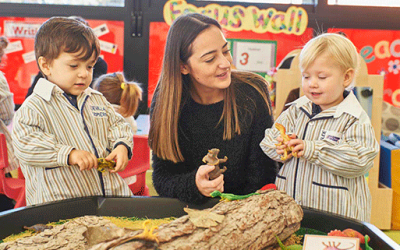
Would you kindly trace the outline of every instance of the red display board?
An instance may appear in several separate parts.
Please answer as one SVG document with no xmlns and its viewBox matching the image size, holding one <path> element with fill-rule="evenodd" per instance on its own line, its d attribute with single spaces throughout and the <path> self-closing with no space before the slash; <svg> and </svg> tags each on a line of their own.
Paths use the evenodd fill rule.
<svg viewBox="0 0 400 250">
<path fill-rule="evenodd" d="M 384 75 L 384 91 L 383 100 L 392 104 L 400 108 L 400 31 L 392 30 L 372 30 L 350 29 L 329 29 L 328 32 L 343 32 L 355 45 L 361 55 L 367 63 L 368 71 L 369 74 L 380 74 Z"/>
<path fill-rule="evenodd" d="M 5 75 L 10 87 L 11 92 L 14 93 L 14 103 L 18 105 L 22 104 L 25 98 L 27 91 L 31 84 L 33 79 L 38 74 L 38 68 L 35 60 L 34 49 L 34 38 L 37 31 L 40 26 L 48 18 L 31 18 L 9 17 L 0 17 L 0 35 L 8 38 L 10 42 L 3 57 L 0 65 L 0 69 Z M 87 20 L 89 24 L 93 29 L 99 38 L 101 47 L 101 55 L 108 64 L 108 72 L 123 71 L 124 43 L 124 21 Z"/>
<path fill-rule="evenodd" d="M 260 40 L 267 41 L 272 41 L 276 42 L 276 64 L 279 64 L 284 57 L 291 51 L 295 49 L 300 48 L 312 37 L 312 29 L 308 27 L 302 35 L 286 34 L 281 33 L 277 34 L 267 32 L 265 33 L 258 33 L 251 31 L 241 31 L 237 32 L 224 30 L 225 35 L 227 39 L 243 39 L 247 41 L 251 40 L 260 41 Z M 162 22 L 150 22 L 149 61 L 148 97 L 149 95 L 148 104 L 150 106 L 151 101 L 161 70 L 163 57 L 167 34 L 170 26 L 166 23 Z"/>
</svg>

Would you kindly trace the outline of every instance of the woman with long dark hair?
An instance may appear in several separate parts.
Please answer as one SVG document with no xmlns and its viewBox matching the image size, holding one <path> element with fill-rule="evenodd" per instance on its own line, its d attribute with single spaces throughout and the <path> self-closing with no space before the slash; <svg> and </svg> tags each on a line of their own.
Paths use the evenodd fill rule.
<svg viewBox="0 0 400 250">
<path fill-rule="evenodd" d="M 245 194 L 253 192 L 268 183 L 274 183 L 276 175 L 276 164 L 263 153 L 259 145 L 264 136 L 265 129 L 271 127 L 273 119 L 266 79 L 254 73 L 232 70 L 232 59 L 228 44 L 217 21 L 201 14 L 192 13 L 178 17 L 171 26 L 168 33 L 161 75 L 151 104 L 151 119 L 149 137 L 149 144 L 153 151 L 153 184 L 159 196 L 174 197 L 186 202 L 199 203 L 205 202 L 213 191 L 217 190 L 225 193 Z M 220 159 L 227 155 L 227 171 L 217 178 L 210 181 L 209 174 L 214 168 L 201 161 L 211 148 L 218 148 Z"/>
</svg>

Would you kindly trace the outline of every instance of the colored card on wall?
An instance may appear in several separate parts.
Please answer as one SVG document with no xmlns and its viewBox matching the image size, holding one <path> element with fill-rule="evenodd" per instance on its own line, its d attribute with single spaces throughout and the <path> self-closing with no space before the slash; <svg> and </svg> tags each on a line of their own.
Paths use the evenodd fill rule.
<svg viewBox="0 0 400 250">
<path fill-rule="evenodd" d="M 233 57 L 233 62 L 236 68 L 240 70 L 244 70 L 256 72 L 260 72 L 267 73 L 270 69 L 276 65 L 275 61 L 276 57 L 276 41 L 240 40 L 231 40 L 233 49 L 231 52 Z"/>
<path fill-rule="evenodd" d="M 33 18 L 11 17 L 0 17 L 0 36 L 5 36 L 9 39 L 9 44 L 3 57 L 0 66 L 0 70 L 4 73 L 10 87 L 11 92 L 14 94 L 14 104 L 21 105 L 25 99 L 26 94 L 34 78 L 39 72 L 35 59 L 34 46 L 34 41 L 35 35 L 41 24 L 47 20 L 47 18 Z M 124 21 L 92 20 L 86 20 L 93 29 L 100 40 L 101 46 L 101 56 L 108 64 L 108 72 L 123 71 L 124 25 Z"/>
</svg>

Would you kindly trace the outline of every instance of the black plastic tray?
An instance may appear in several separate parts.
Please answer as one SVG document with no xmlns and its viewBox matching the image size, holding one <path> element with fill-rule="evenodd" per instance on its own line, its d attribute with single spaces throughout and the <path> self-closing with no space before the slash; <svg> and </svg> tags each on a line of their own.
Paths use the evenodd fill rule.
<svg viewBox="0 0 400 250">
<path fill-rule="evenodd" d="M 198 205 L 188 204 L 175 199 L 156 197 L 113 198 L 93 197 L 87 197 L 54 202 L 36 206 L 31 206 L 5 211 L 0 213 L 0 240 L 12 234 L 18 233 L 22 231 L 23 226 L 29 226 L 40 223 L 45 223 L 58 221 L 62 219 L 69 219 L 86 215 L 110 216 L 145 217 L 152 218 L 179 217 L 186 214 L 182 209 L 187 206 L 199 209 L 211 207 L 217 203 L 219 199 L 214 199 L 203 205 Z M 374 250 L 385 250 L 400 249 L 399 245 L 397 244 L 375 226 L 369 223 L 361 222 L 328 213 L 307 208 L 303 208 L 304 213 L 304 217 L 301 224 L 302 227 L 315 229 L 327 233 L 331 230 L 335 229 L 342 230 L 347 228 L 351 228 L 364 234 L 368 234 L 371 238 L 370 245 Z"/>
</svg>

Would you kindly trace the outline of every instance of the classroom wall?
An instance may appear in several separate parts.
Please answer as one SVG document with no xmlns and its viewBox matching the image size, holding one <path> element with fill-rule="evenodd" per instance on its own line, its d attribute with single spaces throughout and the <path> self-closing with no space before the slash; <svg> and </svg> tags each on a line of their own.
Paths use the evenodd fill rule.
<svg viewBox="0 0 400 250">
<path fill-rule="evenodd" d="M 143 83 L 144 95 L 144 99 L 147 100 L 147 86 L 149 77 L 148 72 L 153 70 L 151 64 L 149 67 L 149 31 L 151 22 L 164 22 L 163 13 L 163 8 L 167 0 L 126 0 L 125 8 L 109 7 L 69 6 L 18 4 L 12 4 L 0 3 L 0 17 L 49 17 L 57 15 L 63 16 L 78 15 L 86 19 L 105 20 L 119 20 L 124 22 L 124 71 L 128 79 L 133 79 Z M 328 6 L 324 1 L 320 0 L 317 6 L 301 6 L 307 11 L 309 19 L 308 26 L 318 32 L 323 32 L 330 28 L 370 29 L 385 30 L 396 30 L 400 21 L 399 8 L 376 7 Z M 141 27 L 142 31 L 141 35 L 132 36 L 132 13 L 140 14 L 142 23 Z M 253 5 L 261 9 L 274 8 L 279 11 L 286 11 L 291 5 L 265 4 L 258 4 L 242 3 L 241 5 L 245 7 Z M 193 0 L 188 0 L 187 2 L 199 7 L 208 5 L 213 1 L 201 2 L 197 2 Z M 148 113 L 148 106 L 147 102 L 142 102 L 140 109 L 140 113 Z M 231 6 L 238 5 L 238 3 L 220 2 L 217 4 Z"/>
</svg>

